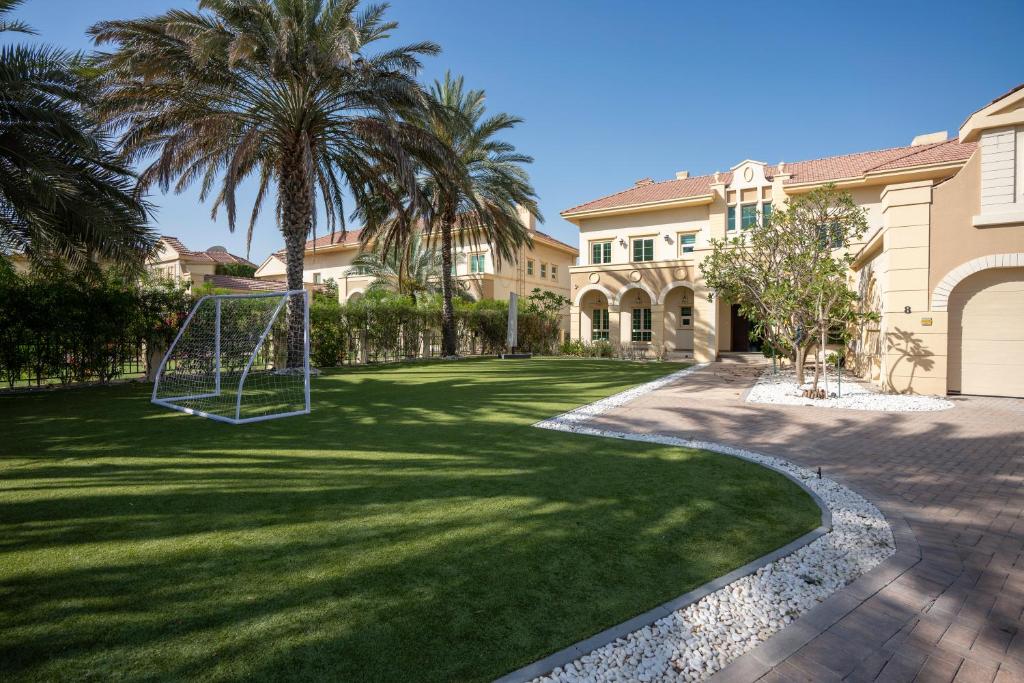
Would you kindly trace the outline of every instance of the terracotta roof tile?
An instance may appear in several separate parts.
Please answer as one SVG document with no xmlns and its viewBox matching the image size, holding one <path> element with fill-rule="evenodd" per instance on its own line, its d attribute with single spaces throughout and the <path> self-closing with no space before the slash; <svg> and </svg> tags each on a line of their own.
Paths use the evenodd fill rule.
<svg viewBox="0 0 1024 683">
<path fill-rule="evenodd" d="M 548 234 L 538 230 L 534 230 L 534 237 L 535 241 L 546 242 L 555 244 L 555 245 L 570 249 L 575 253 L 578 254 L 578 248 L 561 241 Z"/>
<path fill-rule="evenodd" d="M 566 210 L 562 213 L 569 213 L 581 210 L 593 210 L 691 197 L 701 196 L 710 193 L 710 187 L 714 180 L 713 174 L 644 184 L 581 204 Z M 720 173 L 720 182 L 731 182 L 731 173 Z"/>
<path fill-rule="evenodd" d="M 335 246 L 358 246 L 362 229 L 353 229 L 346 232 L 344 236 L 338 231 L 333 235 L 327 235 L 319 237 L 314 240 L 308 240 L 305 247 L 306 251 Z M 577 248 L 538 230 L 534 232 L 535 237 L 539 237 L 540 241 L 570 249 L 576 252 Z M 273 254 L 282 259 L 287 250 L 281 249 Z"/>
<path fill-rule="evenodd" d="M 214 287 L 233 290 L 233 291 L 246 292 L 287 291 L 287 283 L 278 281 L 223 275 L 206 275 L 203 282 Z"/>
<path fill-rule="evenodd" d="M 885 171 L 939 163 L 965 161 L 974 152 L 975 144 L 950 141 L 922 145 L 901 147 L 786 163 L 783 171 L 791 176 L 784 184 L 831 181 L 860 177 L 870 172 Z M 712 174 L 679 180 L 671 180 L 638 186 L 584 203 L 563 211 L 563 215 L 572 213 L 696 197 L 708 194 L 713 180 Z M 721 182 L 731 182 L 731 173 L 724 173 L 720 175 Z M 768 165 L 765 170 L 769 175 L 776 171 L 776 166 Z"/>
<path fill-rule="evenodd" d="M 213 247 L 205 251 L 195 251 L 188 248 L 177 238 L 173 236 L 163 235 L 160 238 L 169 245 L 183 257 L 194 260 L 212 262 L 224 264 L 231 264 L 236 263 L 256 267 L 256 265 L 247 259 Z"/>
</svg>

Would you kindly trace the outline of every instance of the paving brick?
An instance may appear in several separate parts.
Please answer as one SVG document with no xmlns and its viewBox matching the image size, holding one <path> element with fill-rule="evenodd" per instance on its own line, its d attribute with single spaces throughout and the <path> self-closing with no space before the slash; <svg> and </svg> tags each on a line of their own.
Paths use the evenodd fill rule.
<svg viewBox="0 0 1024 683">
<path fill-rule="evenodd" d="M 992 683 L 995 677 L 997 672 L 996 668 L 983 665 L 969 660 L 965 660 L 959 669 L 954 680 L 955 683 Z"/>
<path fill-rule="evenodd" d="M 952 661 L 946 658 L 934 657 L 929 657 L 915 678 L 915 683 L 949 683 L 953 681 L 961 665 L 963 660 L 959 657 Z"/>
<path fill-rule="evenodd" d="M 835 613 L 810 614 L 749 654 L 764 652 L 761 664 L 778 665 L 760 680 L 771 682 L 835 680 L 844 671 L 848 681 L 887 680 L 954 680 L 1016 681 L 1024 667 L 1024 471 L 1020 426 L 1024 421 L 1024 400 L 959 396 L 954 410 L 904 414 L 747 404 L 741 399 L 764 365 L 721 362 L 712 364 L 685 379 L 596 418 L 593 427 L 669 435 L 728 444 L 779 456 L 825 473 L 869 498 L 891 520 L 899 554 L 838 593 Z"/>
</svg>

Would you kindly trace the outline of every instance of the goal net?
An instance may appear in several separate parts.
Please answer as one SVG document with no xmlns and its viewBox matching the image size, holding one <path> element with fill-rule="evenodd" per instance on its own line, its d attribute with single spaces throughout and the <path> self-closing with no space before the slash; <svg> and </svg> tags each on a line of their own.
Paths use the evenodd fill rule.
<svg viewBox="0 0 1024 683">
<path fill-rule="evenodd" d="M 152 403 L 216 420 L 238 424 L 310 413 L 309 326 L 309 294 L 302 289 L 283 292 L 203 296 L 194 306 L 167 352 L 158 370 L 152 393 Z M 289 334 L 289 313 L 292 309 L 302 316 L 302 329 L 293 328 Z"/>
</svg>

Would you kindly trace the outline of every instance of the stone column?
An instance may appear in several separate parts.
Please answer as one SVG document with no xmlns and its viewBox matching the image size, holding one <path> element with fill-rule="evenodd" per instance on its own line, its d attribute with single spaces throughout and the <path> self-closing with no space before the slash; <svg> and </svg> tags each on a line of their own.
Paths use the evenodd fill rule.
<svg viewBox="0 0 1024 683">
<path fill-rule="evenodd" d="M 580 326 L 581 316 L 581 311 L 579 305 L 573 304 L 570 308 L 570 325 L 569 323 L 570 338 L 574 340 L 587 340 Z"/>
<path fill-rule="evenodd" d="M 693 327 L 694 349 L 694 359 L 699 363 L 716 361 L 718 357 L 718 341 L 717 336 L 718 326 L 718 301 L 708 301 L 708 290 L 703 287 L 697 287 L 694 292 L 694 316 Z"/>
<path fill-rule="evenodd" d="M 882 338 L 882 385 L 890 391 L 924 394 L 944 394 L 946 390 L 947 360 L 947 339 L 946 316 L 930 312 L 929 289 L 929 251 L 930 215 L 933 182 L 929 180 L 891 185 L 884 189 L 881 196 L 883 217 L 883 250 L 880 261 L 886 272 L 879 279 L 882 301 L 882 319 L 880 327 Z"/>
<path fill-rule="evenodd" d="M 609 341 L 614 344 L 622 344 L 621 333 L 620 307 L 610 303 L 608 308 L 609 312 Z"/>
<path fill-rule="evenodd" d="M 651 308 L 651 318 L 652 328 L 651 347 L 654 357 L 659 357 L 662 353 L 665 335 L 665 326 L 664 305 L 654 304 L 652 301 Z"/>
</svg>

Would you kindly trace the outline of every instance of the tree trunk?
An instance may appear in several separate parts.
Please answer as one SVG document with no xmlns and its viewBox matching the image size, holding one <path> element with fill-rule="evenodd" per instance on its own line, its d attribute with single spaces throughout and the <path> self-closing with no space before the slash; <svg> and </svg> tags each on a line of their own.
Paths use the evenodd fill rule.
<svg viewBox="0 0 1024 683">
<path fill-rule="evenodd" d="M 442 353 L 443 357 L 453 356 L 457 354 L 457 342 L 453 304 L 453 296 L 454 278 L 452 274 L 452 226 L 454 221 L 446 217 L 443 221 L 441 227 L 442 271 Z"/>
<path fill-rule="evenodd" d="M 311 231 L 314 214 L 314 204 L 312 190 L 312 182 L 305 159 L 302 142 L 300 141 L 284 151 L 279 184 L 279 196 L 281 208 L 281 230 L 285 238 L 287 286 L 289 290 L 303 290 L 304 249 L 307 237 Z M 288 301 L 288 344 L 286 366 L 290 368 L 302 367 L 304 358 L 304 317 L 300 300 L 296 302 Z"/>
<path fill-rule="evenodd" d="M 795 349 L 794 358 L 794 362 L 796 377 L 796 381 L 799 387 L 803 385 L 805 381 L 805 364 L 808 347 L 802 346 Z"/>
<path fill-rule="evenodd" d="M 827 397 L 829 389 L 827 374 L 828 368 L 826 361 L 826 346 L 828 333 L 826 327 L 822 325 L 820 346 L 821 356 L 820 362 L 824 373 L 824 389 Z"/>
<path fill-rule="evenodd" d="M 816 353 L 815 371 L 811 389 L 812 393 L 816 392 L 818 384 L 820 378 L 821 368 L 821 364 L 818 360 L 817 354 Z"/>
</svg>

